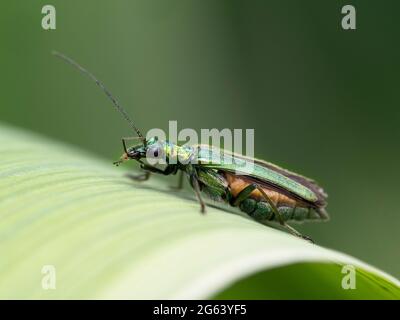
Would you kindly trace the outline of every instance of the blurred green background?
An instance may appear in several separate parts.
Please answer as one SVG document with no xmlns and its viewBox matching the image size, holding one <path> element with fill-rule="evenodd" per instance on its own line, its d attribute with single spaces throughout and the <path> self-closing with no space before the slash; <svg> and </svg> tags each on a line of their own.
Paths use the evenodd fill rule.
<svg viewBox="0 0 400 320">
<path fill-rule="evenodd" d="M 246 1 L 242 0 L 96 1 L 8 1 L 0 3 L 1 121 L 29 129 L 82 148 L 111 161 L 121 155 L 120 137 L 131 135 L 129 127 L 112 108 L 110 103 L 93 83 L 51 55 L 50 51 L 55 49 L 71 56 L 98 76 L 118 98 L 144 131 L 154 128 L 168 129 L 168 120 L 178 120 L 178 129 L 189 128 L 255 128 L 255 155 L 311 177 L 321 183 L 329 194 L 328 210 L 331 215 L 330 223 L 301 225 L 298 229 L 312 236 L 317 243 L 352 254 L 399 277 L 400 273 L 399 227 L 400 223 L 399 187 L 400 95 L 399 85 L 400 63 L 399 23 L 400 1 Z M 341 7 L 346 4 L 355 5 L 357 12 L 357 31 L 344 31 L 341 27 Z M 41 6 L 52 3 L 57 9 L 57 30 L 41 29 Z"/>
</svg>

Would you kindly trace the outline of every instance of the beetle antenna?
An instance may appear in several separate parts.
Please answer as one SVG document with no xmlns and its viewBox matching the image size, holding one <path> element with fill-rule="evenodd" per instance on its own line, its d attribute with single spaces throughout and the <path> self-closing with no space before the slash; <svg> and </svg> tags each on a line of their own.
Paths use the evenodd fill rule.
<svg viewBox="0 0 400 320">
<path fill-rule="evenodd" d="M 52 51 L 52 54 L 68 63 L 73 66 L 93 80 L 102 90 L 112 102 L 114 106 L 122 115 L 128 123 L 129 123 L 136 133 L 141 140 L 145 141 L 144 137 L 138 128 L 136 127 L 126 111 L 125 110 L 103 84 L 103 83 L 98 80 L 93 74 L 84 68 L 76 62 L 67 56 L 61 53 L 56 51 Z"/>
</svg>

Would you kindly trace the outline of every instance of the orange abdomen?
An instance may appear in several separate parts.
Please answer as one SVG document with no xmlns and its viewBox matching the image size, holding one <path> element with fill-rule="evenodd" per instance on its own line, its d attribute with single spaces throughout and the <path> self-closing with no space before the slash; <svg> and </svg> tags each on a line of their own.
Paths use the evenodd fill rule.
<svg viewBox="0 0 400 320">
<path fill-rule="evenodd" d="M 294 207 L 305 207 L 306 205 L 301 201 L 297 199 L 281 193 L 281 192 L 273 190 L 267 187 L 263 186 L 262 188 L 268 196 L 277 207 L 281 206 Z M 243 176 L 239 176 L 226 172 L 225 173 L 225 177 L 228 183 L 228 185 L 233 196 L 235 197 L 246 187 L 255 182 L 250 178 Z M 259 190 L 255 190 L 251 193 L 250 197 L 258 201 L 265 201 L 264 197 Z"/>
</svg>

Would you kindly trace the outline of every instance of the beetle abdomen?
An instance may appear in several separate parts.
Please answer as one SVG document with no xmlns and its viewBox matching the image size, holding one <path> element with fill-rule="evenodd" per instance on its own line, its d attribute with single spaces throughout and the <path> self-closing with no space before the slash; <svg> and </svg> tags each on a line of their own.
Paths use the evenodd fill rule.
<svg viewBox="0 0 400 320">
<path fill-rule="evenodd" d="M 249 198 L 244 200 L 240 203 L 239 207 L 242 211 L 246 213 L 254 219 L 258 221 L 278 221 L 270 205 L 266 202 L 262 201 L 258 201 L 252 198 Z M 288 221 L 292 220 L 296 221 L 313 220 L 317 220 L 321 218 L 315 209 L 310 207 L 298 207 L 278 206 L 277 208 L 282 216 L 284 221 Z"/>
<path fill-rule="evenodd" d="M 275 205 L 285 221 L 291 221 L 318 220 L 324 217 L 321 213 L 322 208 L 315 207 L 300 199 L 270 188 L 263 185 L 262 189 L 268 196 Z M 271 207 L 259 190 L 254 190 L 247 199 L 243 200 L 239 205 L 239 208 L 257 221 L 278 221 Z M 234 198 L 246 187 L 255 182 L 245 176 L 238 176 L 228 173 L 224 173 L 226 179 L 228 183 L 228 187 Z"/>
</svg>

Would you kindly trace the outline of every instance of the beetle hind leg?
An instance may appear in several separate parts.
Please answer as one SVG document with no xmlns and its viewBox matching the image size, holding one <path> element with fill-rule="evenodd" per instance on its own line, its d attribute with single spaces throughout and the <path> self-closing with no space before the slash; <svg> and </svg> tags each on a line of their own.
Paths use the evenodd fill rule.
<svg viewBox="0 0 400 320">
<path fill-rule="evenodd" d="M 286 223 L 278 209 L 264 190 L 259 185 L 255 185 L 257 186 L 257 190 L 260 191 L 263 196 L 268 202 L 268 203 L 271 207 L 276 217 L 276 218 L 279 222 L 279 224 L 295 236 L 311 242 L 311 244 L 315 242 L 308 236 L 303 235 L 294 228 Z"/>
<path fill-rule="evenodd" d="M 260 191 L 260 192 L 267 201 L 271 207 L 275 215 L 281 226 L 288 230 L 290 233 L 305 240 L 310 241 L 311 243 L 315 243 L 314 242 L 309 236 L 303 235 L 295 229 L 286 223 L 283 218 L 281 213 L 280 213 L 278 209 L 266 193 L 260 186 L 256 185 L 257 190 Z"/>
<path fill-rule="evenodd" d="M 295 229 L 286 223 L 282 215 L 276 206 L 270 198 L 262 188 L 258 185 L 254 183 L 249 185 L 242 189 L 236 197 L 231 200 L 231 204 L 234 206 L 240 206 L 242 211 L 243 211 L 254 217 L 257 220 L 256 216 L 260 211 L 256 207 L 256 200 L 249 198 L 252 192 L 257 189 L 262 195 L 273 212 L 268 214 L 266 208 L 262 213 L 264 220 L 270 220 L 273 218 L 272 214 L 273 213 L 280 224 L 283 227 L 289 232 L 294 235 L 298 237 L 311 242 L 314 243 L 310 237 L 303 235 Z"/>
</svg>

